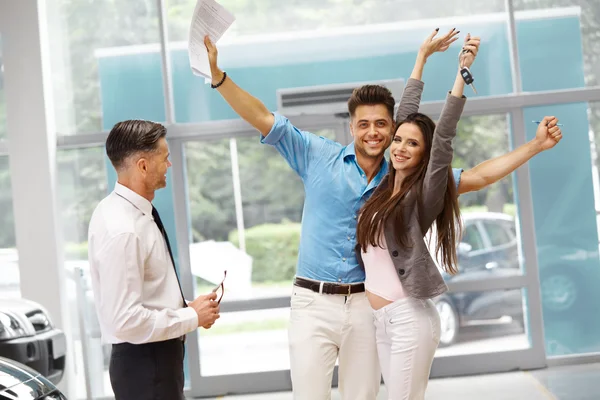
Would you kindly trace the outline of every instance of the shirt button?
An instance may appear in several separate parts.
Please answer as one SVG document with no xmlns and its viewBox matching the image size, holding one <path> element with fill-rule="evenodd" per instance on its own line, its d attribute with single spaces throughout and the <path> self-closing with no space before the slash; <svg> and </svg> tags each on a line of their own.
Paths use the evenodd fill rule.
<svg viewBox="0 0 600 400">
<path fill-rule="evenodd" d="M 342 258 L 342 262 L 343 260 L 345 263 L 346 259 L 347 258 Z"/>
<path fill-rule="evenodd" d="M 400 275 L 404 275 L 405 274 L 405 270 L 404 269 L 400 269 L 399 271 Z"/>
<path fill-rule="evenodd" d="M 355 215 L 352 217 L 355 219 L 357 219 L 357 216 Z"/>
<path fill-rule="evenodd" d="M 350 241 L 351 239 L 350 235 L 349 237 L 348 235 L 347 240 Z"/>
<path fill-rule="evenodd" d="M 340 278 L 339 277 L 338 282 L 341 282 L 343 280 Z"/>
<path fill-rule="evenodd" d="M 392 256 L 397 257 L 398 255 L 398 251 L 395 250 L 392 252 Z"/>
</svg>

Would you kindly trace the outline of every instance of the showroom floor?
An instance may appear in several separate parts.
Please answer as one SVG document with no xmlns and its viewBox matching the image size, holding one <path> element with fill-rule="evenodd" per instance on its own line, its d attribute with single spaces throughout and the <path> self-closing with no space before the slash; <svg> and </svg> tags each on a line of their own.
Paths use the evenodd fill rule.
<svg viewBox="0 0 600 400">
<path fill-rule="evenodd" d="M 554 367 L 542 370 L 527 372 L 513 372 L 507 373 L 431 380 L 425 400 L 511 400 L 515 399 L 538 400 L 600 400 L 600 363 L 569 366 Z M 227 396 L 217 398 L 227 400 L 292 400 L 292 393 L 275 393 L 239 396 Z M 386 392 L 383 387 L 377 400 L 384 400 Z M 335 389 L 331 400 L 340 400 L 339 393 Z"/>
</svg>

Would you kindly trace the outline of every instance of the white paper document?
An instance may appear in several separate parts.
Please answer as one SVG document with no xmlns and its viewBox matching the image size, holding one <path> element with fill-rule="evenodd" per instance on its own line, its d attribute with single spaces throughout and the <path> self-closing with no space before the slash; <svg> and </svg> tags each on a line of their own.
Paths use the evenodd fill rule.
<svg viewBox="0 0 600 400">
<path fill-rule="evenodd" d="M 227 10 L 214 0 L 198 0 L 196 6 L 191 24 L 188 50 L 191 69 L 194 74 L 205 78 L 205 82 L 209 82 L 212 80 L 207 50 L 204 44 L 204 38 L 207 34 L 215 45 L 235 20 L 235 17 Z"/>
</svg>

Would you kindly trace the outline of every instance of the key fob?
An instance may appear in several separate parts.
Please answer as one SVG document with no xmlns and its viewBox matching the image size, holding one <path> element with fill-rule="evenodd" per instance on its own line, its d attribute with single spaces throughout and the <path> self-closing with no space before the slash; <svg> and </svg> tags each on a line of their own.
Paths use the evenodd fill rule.
<svg viewBox="0 0 600 400">
<path fill-rule="evenodd" d="M 468 67 L 463 67 L 462 69 L 461 67 L 460 73 L 463 79 L 468 86 L 474 82 L 474 79 Z"/>
</svg>

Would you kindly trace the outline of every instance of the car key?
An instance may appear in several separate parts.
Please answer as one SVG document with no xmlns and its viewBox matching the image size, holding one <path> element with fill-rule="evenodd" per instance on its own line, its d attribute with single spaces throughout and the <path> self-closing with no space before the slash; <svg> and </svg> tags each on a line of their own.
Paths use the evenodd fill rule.
<svg viewBox="0 0 600 400">
<path fill-rule="evenodd" d="M 473 76 L 468 67 L 465 66 L 461 68 L 460 73 L 463 79 L 467 85 L 471 86 L 471 87 L 475 94 L 477 94 L 476 87 L 475 89 L 474 83 L 473 85 L 474 80 Z M 463 49 L 463 53 L 467 53 L 472 51 L 465 49 Z"/>
<path fill-rule="evenodd" d="M 463 79 L 467 85 L 471 86 L 471 87 L 475 94 L 477 94 L 476 88 L 475 87 L 473 83 L 474 79 L 468 67 L 462 67 L 460 71 L 461 75 Z"/>
</svg>

